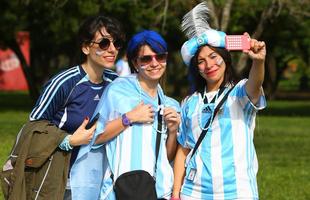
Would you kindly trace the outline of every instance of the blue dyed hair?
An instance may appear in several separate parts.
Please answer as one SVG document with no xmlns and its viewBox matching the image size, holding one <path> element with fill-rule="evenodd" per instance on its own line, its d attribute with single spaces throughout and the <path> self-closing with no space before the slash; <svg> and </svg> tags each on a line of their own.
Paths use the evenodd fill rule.
<svg viewBox="0 0 310 200">
<path fill-rule="evenodd" d="M 162 53 L 167 52 L 167 44 L 160 34 L 154 31 L 150 30 L 144 30 L 134 35 L 130 40 L 128 44 L 127 50 L 127 54 L 128 62 L 132 72 L 136 72 L 136 70 L 133 65 L 132 62 L 137 58 L 140 47 L 144 45 L 148 45 L 155 53 Z"/>
</svg>

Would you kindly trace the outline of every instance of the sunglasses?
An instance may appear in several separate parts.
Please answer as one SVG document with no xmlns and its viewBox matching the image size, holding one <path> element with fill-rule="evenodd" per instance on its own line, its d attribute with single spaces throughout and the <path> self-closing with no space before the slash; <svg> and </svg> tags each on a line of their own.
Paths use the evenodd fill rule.
<svg viewBox="0 0 310 200">
<path fill-rule="evenodd" d="M 99 42 L 92 41 L 92 43 L 99 44 L 97 45 L 101 48 L 99 49 L 106 50 L 110 47 L 111 43 L 111 40 L 107 38 L 104 38 Z M 123 41 L 119 39 L 115 39 L 113 42 L 114 47 L 118 50 L 122 48 L 123 46 Z"/>
<path fill-rule="evenodd" d="M 146 65 L 150 64 L 153 60 L 155 58 L 157 62 L 161 63 L 165 63 L 167 61 L 168 53 L 161 53 L 159 54 L 152 55 L 148 55 L 142 56 L 137 58 L 137 62 L 138 60 L 142 65 Z"/>
</svg>

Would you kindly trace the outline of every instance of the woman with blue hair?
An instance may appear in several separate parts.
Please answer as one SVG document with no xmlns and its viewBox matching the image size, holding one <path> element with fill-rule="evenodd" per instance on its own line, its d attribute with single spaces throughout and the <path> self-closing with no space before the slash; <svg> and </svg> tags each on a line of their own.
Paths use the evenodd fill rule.
<svg viewBox="0 0 310 200">
<path fill-rule="evenodd" d="M 128 45 L 127 54 L 129 64 L 133 73 L 128 76 L 118 78 L 108 86 L 103 95 L 103 100 L 99 102 L 97 110 L 100 114 L 95 135 L 101 133 L 96 140 L 97 144 L 105 143 L 105 148 L 109 167 L 111 171 L 111 176 L 106 175 L 107 179 L 103 184 L 101 197 L 108 195 L 109 198 L 114 198 L 114 192 L 107 194 L 111 189 L 113 182 L 117 188 L 121 178 L 125 176 L 130 176 L 132 172 L 138 181 L 134 183 L 127 180 L 126 189 L 130 190 L 128 194 L 119 188 L 115 192 L 117 199 L 153 199 L 148 196 L 142 196 L 149 186 L 142 184 L 145 179 L 144 175 L 140 176 L 140 172 L 147 174 L 154 181 L 155 199 L 169 199 L 171 194 L 173 182 L 173 171 L 169 162 L 174 158 L 176 150 L 176 137 L 180 121 L 180 117 L 178 113 L 180 110 L 178 102 L 171 98 L 165 95 L 159 83 L 166 69 L 167 59 L 167 45 L 165 41 L 157 32 L 153 31 L 145 30 L 133 36 Z M 143 107 L 143 112 L 136 111 Z M 130 187 L 136 187 L 131 190 Z"/>
</svg>

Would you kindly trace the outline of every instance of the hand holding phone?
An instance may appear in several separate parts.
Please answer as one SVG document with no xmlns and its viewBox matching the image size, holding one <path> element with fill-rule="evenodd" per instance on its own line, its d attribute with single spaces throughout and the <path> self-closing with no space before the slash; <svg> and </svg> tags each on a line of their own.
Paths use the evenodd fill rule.
<svg viewBox="0 0 310 200">
<path fill-rule="evenodd" d="M 92 121 L 88 121 L 90 122 L 86 125 L 86 129 L 90 129 L 98 120 L 100 115 L 98 112 L 91 120 Z"/>
<path fill-rule="evenodd" d="M 236 51 L 241 50 L 245 52 L 247 52 L 250 48 L 250 38 L 246 35 L 226 35 L 225 40 L 225 48 L 228 50 L 234 50 Z"/>
</svg>

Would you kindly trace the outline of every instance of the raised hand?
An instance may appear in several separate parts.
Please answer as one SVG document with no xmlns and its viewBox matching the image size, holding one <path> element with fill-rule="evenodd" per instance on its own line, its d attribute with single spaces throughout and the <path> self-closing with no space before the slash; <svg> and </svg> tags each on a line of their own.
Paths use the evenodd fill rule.
<svg viewBox="0 0 310 200">
<path fill-rule="evenodd" d="M 253 61 L 264 61 L 266 56 L 266 47 L 265 42 L 261 41 L 257 41 L 256 39 L 250 39 L 250 49 L 247 53 L 249 56 Z M 250 37 L 248 33 L 245 33 L 243 34 L 249 37 Z"/>
<path fill-rule="evenodd" d="M 88 125 L 89 119 L 90 118 L 86 117 L 80 126 L 73 134 L 69 139 L 69 142 L 71 146 L 78 146 L 82 145 L 87 144 L 92 140 L 94 132 L 96 128 L 97 123 L 94 124 L 91 128 L 87 129 L 86 128 L 87 123 Z"/>
<path fill-rule="evenodd" d="M 253 104 L 257 103 L 261 94 L 261 88 L 264 80 L 265 68 L 264 64 L 265 64 L 266 51 L 266 47 L 265 43 L 261 41 L 257 41 L 256 39 L 251 39 L 250 44 L 250 49 L 248 52 L 249 57 L 252 59 L 252 65 L 246 85 L 246 91 L 249 97 Z M 249 36 L 246 32 L 245 35 Z"/>
</svg>

